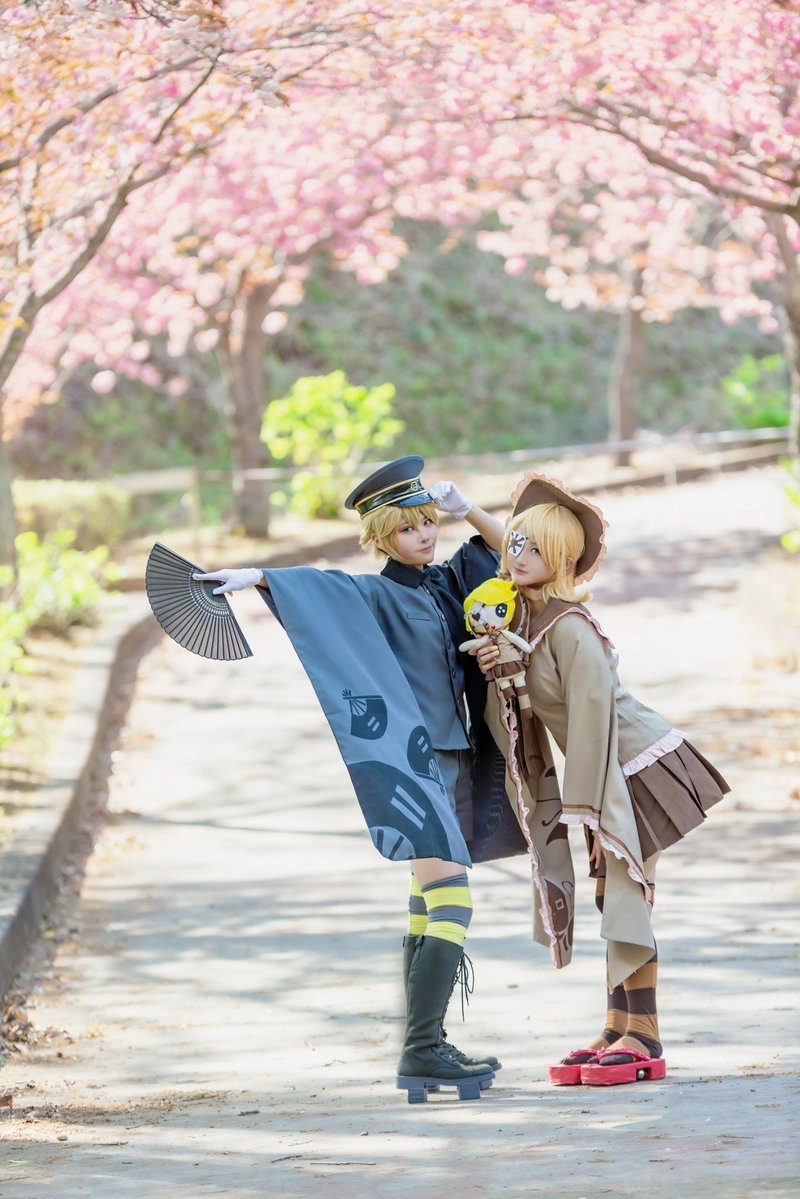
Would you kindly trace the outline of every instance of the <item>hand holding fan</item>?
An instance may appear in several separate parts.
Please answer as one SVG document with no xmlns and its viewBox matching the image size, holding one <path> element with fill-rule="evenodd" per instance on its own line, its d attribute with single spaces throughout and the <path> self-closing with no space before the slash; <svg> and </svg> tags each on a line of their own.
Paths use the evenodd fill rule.
<svg viewBox="0 0 800 1199">
<path fill-rule="evenodd" d="M 192 575 L 205 573 L 201 569 L 157 541 L 152 549 L 147 562 L 145 581 L 147 596 L 156 619 L 167 634 L 181 646 L 203 657 L 228 661 L 242 659 L 253 655 L 225 595 L 214 595 L 218 582 L 195 580 Z"/>
</svg>

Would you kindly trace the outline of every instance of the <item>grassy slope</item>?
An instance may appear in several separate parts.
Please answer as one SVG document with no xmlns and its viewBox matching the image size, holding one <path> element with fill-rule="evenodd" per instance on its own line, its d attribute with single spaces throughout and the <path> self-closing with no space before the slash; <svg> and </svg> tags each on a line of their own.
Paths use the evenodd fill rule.
<svg viewBox="0 0 800 1199">
<path fill-rule="evenodd" d="M 441 253 L 441 230 L 416 230 L 412 251 L 402 265 L 383 285 L 365 288 L 330 268 L 314 273 L 305 302 L 277 343 L 280 359 L 272 356 L 273 385 L 276 396 L 298 375 L 342 367 L 355 382 L 392 381 L 398 389 L 398 408 L 410 426 L 397 451 L 416 447 L 428 453 L 555 445 L 603 438 L 606 431 L 606 387 L 617 336 L 617 319 L 602 313 L 568 312 L 548 302 L 535 283 L 506 276 L 500 258 L 477 251 L 467 240 Z M 726 328 L 714 312 L 688 311 L 669 326 L 647 326 L 647 350 L 637 395 L 638 425 L 667 432 L 686 427 L 708 429 L 727 427 L 731 420 L 719 396 L 719 381 L 747 351 L 762 354 L 779 350 L 775 339 L 764 338 L 751 323 Z"/>
<path fill-rule="evenodd" d="M 360 287 L 351 276 L 319 264 L 308 285 L 307 298 L 269 349 L 269 398 L 283 395 L 297 376 L 343 368 L 354 383 L 392 382 L 397 387 L 397 408 L 408 428 L 394 449 L 437 454 L 555 445 L 603 439 L 606 429 L 606 386 L 617 335 L 617 319 L 602 313 L 568 312 L 548 302 L 533 281 L 507 277 L 499 257 L 479 252 L 469 240 L 450 239 L 447 253 L 441 249 L 445 234 L 437 227 L 412 226 L 410 255 L 383 285 Z M 184 363 L 191 380 L 189 393 L 181 401 L 121 381 L 116 394 L 101 400 L 88 386 L 90 371 L 69 381 L 61 402 L 36 412 L 16 445 L 18 471 L 31 476 L 105 474 L 196 461 L 207 466 L 225 466 L 227 447 L 220 407 L 220 376 L 212 355 Z M 637 397 L 638 426 L 668 432 L 687 427 L 701 430 L 728 427 L 732 421 L 719 397 L 719 381 L 748 351 L 760 355 L 781 351 L 776 339 L 762 337 L 751 322 L 727 329 L 713 312 L 687 311 L 669 326 L 650 326 Z"/>
</svg>

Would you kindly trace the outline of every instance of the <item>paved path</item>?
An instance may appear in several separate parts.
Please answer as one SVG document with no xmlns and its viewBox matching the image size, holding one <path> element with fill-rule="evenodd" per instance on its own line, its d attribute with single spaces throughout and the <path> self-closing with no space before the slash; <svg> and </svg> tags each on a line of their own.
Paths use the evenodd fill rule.
<svg viewBox="0 0 800 1199">
<path fill-rule="evenodd" d="M 757 636 L 771 599 L 759 596 L 760 560 L 785 524 L 780 471 L 766 470 L 660 491 L 608 496 L 603 505 L 612 524 L 609 557 L 595 585 L 595 609 L 621 652 L 624 680 L 642 698 L 685 727 L 735 784 L 734 793 L 691 838 L 665 856 L 660 872 L 656 927 L 662 965 L 662 1032 L 670 1069 L 666 1082 L 605 1090 L 549 1088 L 546 1065 L 596 1031 L 603 1010 L 602 957 L 590 885 L 580 869 L 575 962 L 557 973 L 530 939 L 529 873 L 523 859 L 476 867 L 470 948 L 479 980 L 466 1023 L 449 1022 L 457 1043 L 498 1051 L 507 1065 L 480 1104 L 433 1098 L 425 1108 L 409 1107 L 391 1085 L 400 1032 L 399 961 L 407 872 L 376 857 L 363 830 L 345 773 L 308 684 L 284 636 L 254 594 L 236 597 L 257 657 L 241 664 L 207 663 L 164 641 L 144 662 L 130 719 L 115 759 L 107 822 L 99 837 L 72 925 L 33 1011 L 38 1027 L 52 1030 L 28 1056 L 11 1059 L 0 1080 L 15 1091 L 15 1117 L 0 1122 L 1 1199 L 261 1197 L 271 1192 L 299 1199 L 451 1193 L 468 1199 L 535 1194 L 564 1196 L 796 1196 L 800 1185 L 797 1051 L 797 810 L 800 675 L 780 668 L 780 642 Z"/>
</svg>

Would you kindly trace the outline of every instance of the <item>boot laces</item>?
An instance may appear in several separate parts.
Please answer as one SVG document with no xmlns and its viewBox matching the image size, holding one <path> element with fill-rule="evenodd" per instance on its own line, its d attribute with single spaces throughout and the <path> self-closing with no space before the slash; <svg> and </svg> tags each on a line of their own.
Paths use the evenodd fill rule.
<svg viewBox="0 0 800 1199">
<path fill-rule="evenodd" d="M 454 976 L 451 996 L 457 985 L 460 991 L 462 1014 L 462 1021 L 465 1020 L 465 1009 L 469 1002 L 469 997 L 474 991 L 475 978 L 473 965 L 468 955 L 463 952 Z M 449 1003 L 449 999 L 441 1020 L 441 1042 L 448 1048 L 459 1054 L 458 1050 L 447 1041 L 447 1032 L 444 1026 L 444 1021 Z"/>
<path fill-rule="evenodd" d="M 454 984 L 460 987 L 462 1015 L 462 1020 L 465 1020 L 465 1009 L 469 1004 L 469 999 L 474 990 L 475 982 L 474 967 L 468 955 L 463 951 L 455 976 Z"/>
</svg>

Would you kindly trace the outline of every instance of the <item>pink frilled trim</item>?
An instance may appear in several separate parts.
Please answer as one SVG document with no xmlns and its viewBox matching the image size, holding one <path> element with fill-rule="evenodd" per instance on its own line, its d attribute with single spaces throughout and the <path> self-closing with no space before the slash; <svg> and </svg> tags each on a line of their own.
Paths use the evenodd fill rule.
<svg viewBox="0 0 800 1199">
<path fill-rule="evenodd" d="M 673 728 L 664 736 L 644 750 L 634 758 L 622 765 L 623 776 L 628 777 L 653 764 L 666 754 L 676 749 L 684 741 L 685 736 L 680 730 Z"/>
<path fill-rule="evenodd" d="M 563 811 L 560 819 L 560 823 L 573 826 L 586 826 L 598 837 L 605 852 L 610 853 L 619 860 L 624 862 L 629 876 L 634 881 L 643 887 L 645 900 L 649 905 L 652 901 L 651 889 L 645 877 L 643 867 L 626 846 L 612 838 L 600 826 L 599 818 L 591 814 L 585 813 Z"/>
<path fill-rule="evenodd" d="M 558 942 L 548 905 L 547 890 L 541 876 L 539 859 L 529 831 L 530 810 L 525 802 L 522 781 L 516 761 L 515 749 L 518 737 L 516 714 L 511 706 L 498 691 L 501 721 L 509 737 L 509 749 L 507 764 L 515 786 L 520 812 L 522 816 L 521 826 L 527 845 L 532 875 L 532 880 L 540 902 L 539 912 L 544 930 L 549 940 L 549 956 L 552 964 L 558 967 L 558 960 L 556 951 Z"/>
<path fill-rule="evenodd" d="M 565 609 L 555 615 L 547 625 L 539 630 L 535 636 L 530 641 L 531 653 L 541 642 L 545 635 L 562 617 L 572 614 L 577 614 L 592 624 L 598 634 L 608 645 L 611 650 L 615 650 L 613 643 L 594 617 L 587 609 L 578 606 Z"/>
</svg>

